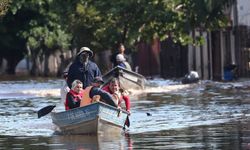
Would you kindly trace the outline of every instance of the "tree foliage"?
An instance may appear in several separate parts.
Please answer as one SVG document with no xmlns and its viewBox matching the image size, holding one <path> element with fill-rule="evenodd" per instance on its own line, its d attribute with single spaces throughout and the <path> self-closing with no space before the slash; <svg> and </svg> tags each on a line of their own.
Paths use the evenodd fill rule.
<svg viewBox="0 0 250 150">
<path fill-rule="evenodd" d="M 5 15 L 7 11 L 9 6 L 10 0 L 1 0 L 0 3 L 0 18 Z"/>
<path fill-rule="evenodd" d="M 42 0 L 2 0 L 0 6 L 0 15 L 4 16 L 2 20 L 3 24 L 0 25 L 0 32 L 1 34 L 0 45 L 6 49 L 5 53 L 10 50 L 23 55 L 29 54 L 29 49 L 34 60 L 45 54 L 48 55 L 52 53 L 57 49 L 79 48 L 83 46 L 88 46 L 96 51 L 114 48 L 114 45 L 120 42 L 125 43 L 129 48 L 139 41 L 150 42 L 155 37 L 164 40 L 170 37 L 176 41 L 183 44 L 199 42 L 203 40 L 199 37 L 192 37 L 189 33 L 194 30 L 205 31 L 217 30 L 226 26 L 228 21 L 223 11 L 226 6 L 230 6 L 235 0 L 154 0 L 147 1 L 143 0 L 104 0 Z"/>
<path fill-rule="evenodd" d="M 71 34 L 67 33 L 65 29 L 61 26 L 62 21 L 60 19 L 62 14 L 57 13 L 59 12 L 54 11 L 57 3 L 57 1 L 50 0 L 38 1 L 23 0 L 16 3 L 15 4 L 17 5 L 12 5 L 11 9 L 14 15 L 17 11 L 19 11 L 23 12 L 28 11 L 33 14 L 28 21 L 28 24 L 26 29 L 25 30 L 21 30 L 18 34 L 28 40 L 26 44 L 30 46 L 30 48 L 39 48 L 44 47 L 51 50 L 55 50 L 59 48 L 63 49 L 68 47 L 70 43 Z"/>
<path fill-rule="evenodd" d="M 71 34 L 67 33 L 66 29 L 61 25 L 64 22 L 60 19 L 63 14 L 61 14 L 55 11 L 56 6 L 59 1 L 49 0 L 40 1 L 32 0 L 13 0 L 10 9 L 10 16 L 13 17 L 20 15 L 22 16 L 22 20 L 20 22 L 16 22 L 21 24 L 22 28 L 14 27 L 18 29 L 17 33 L 16 31 L 16 35 L 21 41 L 21 39 L 25 40 L 26 50 L 26 54 L 31 54 L 31 60 L 33 61 L 33 65 L 32 74 L 36 75 L 39 74 L 38 66 L 40 62 L 37 62 L 38 59 L 44 55 L 48 55 L 52 54 L 55 50 L 60 49 L 65 49 L 69 47 L 71 38 Z"/>
<path fill-rule="evenodd" d="M 92 1 L 85 1 L 81 10 L 89 9 L 96 13 L 94 18 L 99 18 L 97 19 L 93 19 L 95 28 L 91 31 L 94 35 L 92 42 L 99 43 L 101 47 L 110 48 L 109 46 L 119 42 L 123 42 L 130 46 L 141 40 L 149 43 L 154 37 L 158 37 L 163 40 L 169 37 L 180 43 L 185 44 L 196 42 L 200 37 L 194 40 L 188 33 L 193 30 L 206 31 L 217 30 L 226 26 L 228 21 L 223 11 L 228 4 L 234 2 L 234 0 L 223 0 L 219 1 L 215 0 L 155 0 L 147 1 L 139 0 L 115 1 L 109 0 L 105 1 L 99 0 Z M 84 10 L 83 12 L 82 14 L 86 14 Z"/>
</svg>

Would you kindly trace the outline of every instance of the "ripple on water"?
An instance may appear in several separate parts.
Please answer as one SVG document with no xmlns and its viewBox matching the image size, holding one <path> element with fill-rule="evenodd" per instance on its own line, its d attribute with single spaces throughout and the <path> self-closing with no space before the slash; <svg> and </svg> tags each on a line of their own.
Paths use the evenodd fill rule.
<svg viewBox="0 0 250 150">
<path fill-rule="evenodd" d="M 59 94 L 60 82 L 55 81 L 50 81 L 46 83 L 33 82 L 0 82 L 0 145 L 0 149 L 34 149 L 97 149 L 101 147 L 104 149 L 141 149 L 143 148 L 152 149 L 247 149 L 250 145 L 250 129 L 249 125 L 250 115 L 250 94 L 246 84 L 238 83 L 237 85 L 232 83 L 216 83 L 212 82 L 192 85 L 170 84 L 161 80 L 161 85 L 154 81 L 154 86 L 148 87 L 144 90 L 132 91 L 131 102 L 132 106 L 130 120 L 131 125 L 127 132 L 131 137 L 123 141 L 124 136 L 112 138 L 102 137 L 102 139 L 90 138 L 92 137 L 55 135 L 55 127 L 52 123 L 49 115 L 41 118 L 37 119 L 36 111 L 48 105 L 60 103 Z M 64 109 L 63 105 L 54 109 L 59 112 Z"/>
</svg>

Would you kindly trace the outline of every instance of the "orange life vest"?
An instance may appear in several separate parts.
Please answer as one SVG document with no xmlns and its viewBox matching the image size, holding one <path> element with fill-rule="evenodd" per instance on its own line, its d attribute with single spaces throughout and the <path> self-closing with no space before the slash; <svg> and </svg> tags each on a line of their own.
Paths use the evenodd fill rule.
<svg viewBox="0 0 250 150">
<path fill-rule="evenodd" d="M 93 86 L 89 86 L 85 88 L 83 92 L 83 96 L 80 104 L 80 107 L 88 105 L 92 103 L 92 98 L 90 98 L 89 94 L 90 96 L 90 90 L 91 90 Z"/>
</svg>

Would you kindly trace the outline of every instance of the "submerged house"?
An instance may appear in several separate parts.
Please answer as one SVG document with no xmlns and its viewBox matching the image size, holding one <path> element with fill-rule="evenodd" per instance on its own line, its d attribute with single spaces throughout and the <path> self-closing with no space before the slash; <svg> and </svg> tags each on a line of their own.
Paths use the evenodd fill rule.
<svg viewBox="0 0 250 150">
<path fill-rule="evenodd" d="M 153 41 L 153 45 L 139 45 L 139 55 L 144 56 L 138 59 L 139 62 L 145 62 L 145 59 L 150 60 L 149 63 L 143 63 L 139 64 L 141 74 L 148 76 L 152 76 L 158 74 L 165 78 L 175 78 L 182 77 L 191 70 L 194 70 L 198 72 L 201 79 L 210 80 L 232 80 L 232 75 L 231 71 L 235 71 L 238 77 L 250 77 L 250 0 L 238 0 L 223 11 L 225 14 L 231 20 L 227 28 L 222 30 L 209 32 L 201 32 L 197 31 L 191 34 L 203 36 L 206 42 L 201 46 L 194 46 L 190 45 L 186 46 L 182 46 L 171 41 L 173 40 L 167 39 L 166 41 L 160 42 Z M 146 50 L 146 52 L 150 54 L 150 59 L 145 58 L 145 51 L 140 53 L 140 48 Z"/>
<path fill-rule="evenodd" d="M 203 79 L 222 80 L 228 80 L 232 79 L 228 75 L 228 71 L 235 69 L 236 73 L 238 77 L 250 77 L 249 66 L 250 59 L 249 54 L 250 46 L 249 42 L 250 32 L 250 0 L 237 0 L 237 1 L 225 9 L 224 13 L 227 15 L 230 20 L 230 22 L 227 28 L 223 30 L 203 33 L 195 33 L 198 34 L 202 34 L 206 40 L 205 45 L 198 47 L 188 46 L 188 66 L 189 70 L 197 70 Z"/>
</svg>

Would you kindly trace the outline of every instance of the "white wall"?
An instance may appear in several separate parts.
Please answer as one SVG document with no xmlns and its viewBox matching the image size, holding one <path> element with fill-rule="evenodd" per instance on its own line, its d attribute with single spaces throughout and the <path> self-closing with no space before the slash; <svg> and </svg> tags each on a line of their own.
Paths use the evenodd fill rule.
<svg viewBox="0 0 250 150">
<path fill-rule="evenodd" d="M 237 0 L 237 4 L 238 16 L 238 21 L 239 25 L 246 25 L 250 26 L 250 0 Z"/>
</svg>

